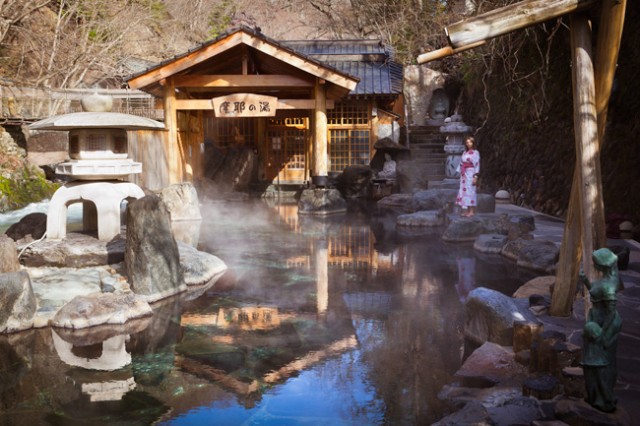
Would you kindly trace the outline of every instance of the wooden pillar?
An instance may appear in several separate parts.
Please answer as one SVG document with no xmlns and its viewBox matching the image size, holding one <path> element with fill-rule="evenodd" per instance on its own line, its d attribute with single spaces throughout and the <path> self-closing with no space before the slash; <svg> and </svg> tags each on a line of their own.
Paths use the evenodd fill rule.
<svg viewBox="0 0 640 426">
<path fill-rule="evenodd" d="M 600 171 L 600 153 L 599 148 L 595 88 L 595 76 L 591 48 L 592 44 L 590 24 L 585 14 L 574 14 L 571 18 L 571 40 L 573 63 L 574 125 L 576 148 L 576 157 L 578 162 L 580 179 L 580 214 L 582 226 L 582 240 L 583 268 L 590 281 L 596 278 L 591 260 L 591 255 L 602 237 L 598 234 L 604 231 L 604 212 Z"/>
<path fill-rule="evenodd" d="M 608 106 L 611 93 L 624 22 L 626 6 L 626 0 L 603 0 L 601 8 L 601 15 L 596 50 L 595 73 L 595 88 L 597 117 L 598 139 L 600 147 L 603 145 Z M 569 206 L 565 223 L 564 235 L 561 247 L 555 285 L 549 313 L 554 316 L 566 316 L 570 315 L 576 289 L 582 252 L 581 227 L 579 212 L 580 208 L 578 162 L 576 162 Z M 601 230 L 596 232 L 595 243 L 597 247 L 603 247 L 606 243 L 606 233 L 605 224 L 601 223 L 596 227 Z"/>
<path fill-rule="evenodd" d="M 165 79 L 164 90 L 164 102 L 165 126 L 167 133 L 164 139 L 165 145 L 165 153 L 167 151 L 169 184 L 173 184 L 182 182 L 182 169 L 179 151 L 178 140 L 178 133 L 177 118 L 175 85 L 172 78 Z"/>
<path fill-rule="evenodd" d="M 608 108 L 622 35 L 626 6 L 626 0 L 602 0 L 601 7 L 601 13 L 596 50 L 595 74 L 596 80 L 596 107 L 598 115 L 598 132 L 600 145 L 602 146 L 607 117 Z"/>
<path fill-rule="evenodd" d="M 315 131 L 313 145 L 313 161 L 312 176 L 328 176 L 328 128 L 326 106 L 326 88 L 325 81 L 321 79 L 316 79 L 314 91 L 315 105 L 315 112 L 314 129 Z"/>
</svg>

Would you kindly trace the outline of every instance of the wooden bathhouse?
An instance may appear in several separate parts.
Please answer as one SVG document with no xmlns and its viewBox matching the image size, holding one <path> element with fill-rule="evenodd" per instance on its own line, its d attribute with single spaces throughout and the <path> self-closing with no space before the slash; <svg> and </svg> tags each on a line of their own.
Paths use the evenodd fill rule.
<svg viewBox="0 0 640 426">
<path fill-rule="evenodd" d="M 148 165 L 139 183 L 151 188 L 206 177 L 208 165 L 233 150 L 251 150 L 256 157 L 252 180 L 263 183 L 300 184 L 315 181 L 321 182 L 332 172 L 339 172 L 349 165 L 368 164 L 373 155 L 373 145 L 379 138 L 388 137 L 398 139 L 402 88 L 402 66 L 393 61 L 393 50 L 376 40 L 302 41 L 274 41 L 253 28 L 238 27 L 173 58 L 148 68 L 128 78 L 128 87 L 152 94 L 163 104 L 165 127 L 162 144 L 152 143 L 139 134 L 136 157 Z"/>
</svg>

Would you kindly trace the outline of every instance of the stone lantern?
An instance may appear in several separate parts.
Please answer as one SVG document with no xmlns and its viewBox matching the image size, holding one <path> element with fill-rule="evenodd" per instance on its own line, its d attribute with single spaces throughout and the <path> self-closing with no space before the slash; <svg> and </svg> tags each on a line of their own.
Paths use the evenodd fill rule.
<svg viewBox="0 0 640 426">
<path fill-rule="evenodd" d="M 56 173 L 69 176 L 71 180 L 56 191 L 51 199 L 47 215 L 47 239 L 62 239 L 66 236 L 67 206 L 79 202 L 83 203 L 83 231 L 97 231 L 99 240 L 108 241 L 120 234 L 121 226 L 120 206 L 124 200 L 141 198 L 145 195 L 141 188 L 135 184 L 125 180 L 128 175 L 142 172 L 142 164 L 128 158 L 127 130 L 163 130 L 165 125 L 157 121 L 132 115 L 111 112 L 111 98 L 98 95 L 94 95 L 82 100 L 83 107 L 86 111 L 55 116 L 33 123 L 28 127 L 32 130 L 52 130 L 69 131 L 69 160 L 56 166 Z"/>
<path fill-rule="evenodd" d="M 445 178 L 442 185 L 444 187 L 458 188 L 460 175 L 456 170 L 461 160 L 461 156 L 465 149 L 464 140 L 472 131 L 472 127 L 465 124 L 460 115 L 454 115 L 445 119 L 445 124 L 440 127 L 440 132 L 446 135 L 446 143 L 443 149 L 447 155 L 445 163 Z"/>
</svg>

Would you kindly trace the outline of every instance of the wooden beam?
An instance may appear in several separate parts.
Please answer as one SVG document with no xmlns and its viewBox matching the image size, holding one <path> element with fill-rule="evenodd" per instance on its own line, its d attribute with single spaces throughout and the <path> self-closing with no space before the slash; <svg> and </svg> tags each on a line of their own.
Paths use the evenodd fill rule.
<svg viewBox="0 0 640 426">
<path fill-rule="evenodd" d="M 166 65 L 160 66 L 133 78 L 128 80 L 128 84 L 131 89 L 139 89 L 147 86 L 194 66 L 207 60 L 212 57 L 240 44 L 243 38 L 241 33 L 237 32 L 215 43 L 194 51 L 186 55 L 176 59 Z"/>
<path fill-rule="evenodd" d="M 266 88 L 275 87 L 298 88 L 313 88 L 315 84 L 311 81 L 288 75 L 183 75 L 174 77 L 176 87 L 203 88 Z"/>
<path fill-rule="evenodd" d="M 278 110 L 312 110 L 316 108 L 316 103 L 314 99 L 279 99 L 277 107 Z M 176 110 L 213 110 L 213 105 L 211 99 L 176 99 Z M 326 109 L 333 109 L 335 104 L 335 100 L 326 100 Z"/>
<path fill-rule="evenodd" d="M 597 0 L 526 0 L 506 6 L 448 26 L 445 31 L 451 46 L 457 48 L 493 38 L 501 35 L 574 12 L 584 10 L 597 3 Z"/>
<path fill-rule="evenodd" d="M 595 80 L 598 139 L 601 148 L 604 141 L 604 136 L 609 102 L 624 23 L 626 0 L 602 0 L 600 22 L 596 49 Z M 567 215 L 565 222 L 564 234 L 560 250 L 553 295 L 551 300 L 550 315 L 555 316 L 570 316 L 576 290 L 582 253 L 581 226 L 579 214 L 580 207 L 578 166 L 576 162 Z M 606 243 L 606 233 L 604 228 L 602 232 L 598 232 L 595 241 L 596 247 L 603 247 Z"/>
<path fill-rule="evenodd" d="M 291 51 L 285 50 L 263 40 L 253 37 L 248 34 L 244 33 L 243 40 L 246 44 L 256 49 L 302 70 L 315 76 L 326 80 L 331 83 L 345 88 L 350 91 L 355 89 L 359 79 L 348 75 L 331 70 L 318 62 L 307 60 Z"/>
</svg>

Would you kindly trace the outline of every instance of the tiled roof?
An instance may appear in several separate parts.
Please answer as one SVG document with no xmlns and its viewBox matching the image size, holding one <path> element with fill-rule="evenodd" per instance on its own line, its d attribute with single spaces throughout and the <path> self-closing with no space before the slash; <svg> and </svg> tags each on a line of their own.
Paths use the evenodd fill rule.
<svg viewBox="0 0 640 426">
<path fill-rule="evenodd" d="M 312 41 L 285 41 L 281 43 L 312 59 L 316 59 L 324 64 L 360 79 L 360 81 L 350 95 L 397 95 L 402 93 L 403 71 L 403 66 L 393 60 L 393 50 L 376 40 L 316 40 Z"/>
<path fill-rule="evenodd" d="M 200 44 L 183 53 L 149 67 L 145 70 L 128 77 L 130 79 L 171 62 L 188 54 L 218 41 L 232 33 L 241 30 L 268 41 L 273 44 L 291 51 L 323 66 L 360 79 L 355 89 L 351 91 L 349 95 L 398 95 L 402 93 L 403 75 L 403 66 L 393 60 L 394 51 L 377 40 L 311 40 L 289 41 L 276 41 L 253 29 L 245 27 L 241 27 L 229 31 L 212 40 Z"/>
</svg>

